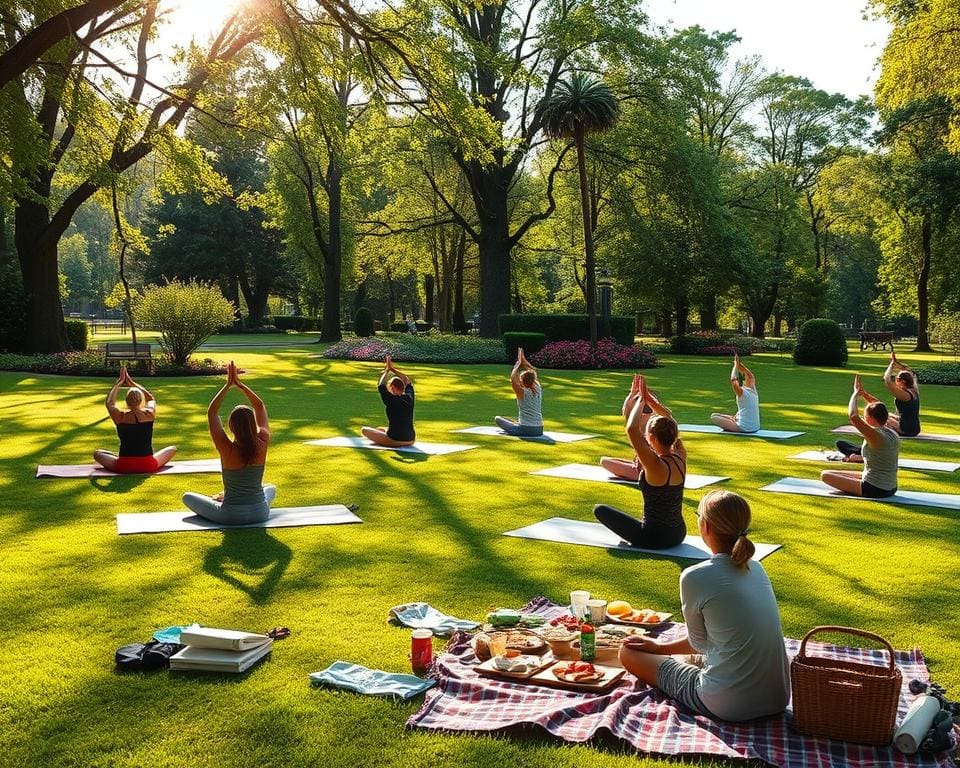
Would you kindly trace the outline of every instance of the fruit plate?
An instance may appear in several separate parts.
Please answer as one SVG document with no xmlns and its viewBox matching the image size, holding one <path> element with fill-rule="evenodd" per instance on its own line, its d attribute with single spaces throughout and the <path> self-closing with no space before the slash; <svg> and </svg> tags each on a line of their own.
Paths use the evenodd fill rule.
<svg viewBox="0 0 960 768">
<path fill-rule="evenodd" d="M 478 674 L 489 677 L 506 680 L 526 680 L 555 663 L 556 659 L 549 653 L 542 656 L 524 654 L 518 657 L 528 661 L 531 665 L 528 670 L 521 672 L 513 672 L 501 669 L 495 666 L 492 658 L 478 665 L 474 668 Z"/>
<path fill-rule="evenodd" d="M 627 670 L 599 664 L 594 664 L 594 668 L 599 672 L 603 673 L 603 677 L 598 680 L 586 683 L 561 680 L 554 675 L 552 667 L 548 667 L 538 672 L 528 679 L 529 682 L 540 685 L 568 690 L 591 692 L 605 692 L 616 686 L 620 682 Z"/>
<path fill-rule="evenodd" d="M 606 614 L 606 620 L 611 623 L 643 628 L 648 629 L 658 628 L 667 622 L 672 618 L 673 614 L 664 612 L 656 612 L 657 621 L 652 622 L 630 621 L 617 616 Z"/>
</svg>

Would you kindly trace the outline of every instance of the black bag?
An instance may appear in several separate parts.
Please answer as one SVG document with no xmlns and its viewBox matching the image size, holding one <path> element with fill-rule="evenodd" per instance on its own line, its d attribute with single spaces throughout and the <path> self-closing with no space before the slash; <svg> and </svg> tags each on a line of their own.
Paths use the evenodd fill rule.
<svg viewBox="0 0 960 768">
<path fill-rule="evenodd" d="M 145 644 L 137 643 L 126 645 L 118 649 L 115 654 L 115 661 L 118 668 L 123 670 L 146 671 L 168 668 L 170 657 L 186 647 L 182 644 L 170 643 L 163 643 L 156 640 L 152 640 Z"/>
</svg>

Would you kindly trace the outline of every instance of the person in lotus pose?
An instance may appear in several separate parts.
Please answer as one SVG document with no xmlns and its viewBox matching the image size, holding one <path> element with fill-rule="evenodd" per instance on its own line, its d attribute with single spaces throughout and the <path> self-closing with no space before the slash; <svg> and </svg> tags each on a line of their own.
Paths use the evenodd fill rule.
<svg viewBox="0 0 960 768">
<path fill-rule="evenodd" d="M 678 426 L 671 413 L 648 388 L 643 377 L 636 375 L 622 408 L 626 423 L 626 432 L 636 454 L 632 461 L 607 457 L 601 458 L 601 465 L 614 475 L 638 483 L 643 497 L 643 516 L 639 520 L 616 508 L 604 504 L 594 506 L 594 514 L 600 522 L 631 545 L 649 549 L 661 549 L 675 546 L 683 541 L 686 535 L 686 527 L 682 514 L 682 505 L 686 467 L 686 450 L 678 435 Z"/>
<path fill-rule="evenodd" d="M 735 416 L 716 413 L 711 414 L 710 421 L 725 431 L 731 432 L 752 433 L 757 432 L 760 428 L 760 418 L 759 401 L 755 376 L 740 360 L 739 355 L 735 355 L 733 367 L 730 378 L 731 386 L 735 394 L 738 410 Z M 742 385 L 740 381 L 740 374 L 744 376 Z"/>
<path fill-rule="evenodd" d="M 209 431 L 221 459 L 223 491 L 212 497 L 195 493 L 184 493 L 183 502 L 195 514 L 221 524 L 236 525 L 264 522 L 269 517 L 270 505 L 277 493 L 274 485 L 263 485 L 266 456 L 271 436 L 267 411 L 263 402 L 240 378 L 240 373 L 232 360 L 228 367 L 226 382 L 216 394 L 208 407 L 207 415 Z M 238 405 L 230 413 L 228 424 L 233 440 L 225 432 L 220 416 L 220 409 L 230 387 L 235 387 L 248 399 L 249 405 Z"/>
<path fill-rule="evenodd" d="M 378 390 L 386 410 L 388 426 L 379 428 L 365 426 L 360 430 L 364 437 L 379 445 L 391 447 L 400 447 L 412 445 L 415 441 L 414 415 L 415 395 L 412 380 L 393 366 L 391 355 L 387 355 L 383 372 L 378 382 Z"/>
<path fill-rule="evenodd" d="M 895 352 L 891 352 L 889 364 L 883 376 L 884 386 L 895 396 L 894 404 L 898 414 L 888 416 L 887 426 L 891 428 L 900 435 L 912 438 L 921 432 L 920 417 L 920 402 L 919 387 L 916 374 L 897 360 Z M 863 391 L 864 398 L 870 402 L 872 397 Z"/>
<path fill-rule="evenodd" d="M 649 685 L 659 689 L 697 714 L 738 723 L 783 712 L 790 698 L 789 668 L 776 598 L 770 581 L 761 564 L 751 559 L 756 549 L 748 537 L 752 517 L 748 503 L 739 494 L 717 489 L 704 496 L 697 511 L 699 533 L 713 554 L 711 558 L 680 573 L 680 596 L 686 636 L 672 641 L 655 640 L 646 636 L 627 637 L 618 657 L 626 670 Z M 698 654 L 697 664 L 681 658 L 689 654 Z"/>
<path fill-rule="evenodd" d="M 543 435 L 543 422 L 541 409 L 542 401 L 542 390 L 536 370 L 526 359 L 522 348 L 519 348 L 516 363 L 512 370 L 510 380 L 518 405 L 518 421 L 515 422 L 500 416 L 495 417 L 495 424 L 509 435 L 525 437 L 539 436 Z"/>
<path fill-rule="evenodd" d="M 105 400 L 106 409 L 115 425 L 119 441 L 119 455 L 99 448 L 92 454 L 95 461 L 108 470 L 119 473 L 154 473 L 169 462 L 177 452 L 176 446 L 168 446 L 154 453 L 152 442 L 157 403 L 154 395 L 141 385 L 135 382 L 124 367 Z M 129 388 L 124 399 L 129 410 L 123 412 L 116 404 L 119 388 L 125 386 Z"/>
</svg>

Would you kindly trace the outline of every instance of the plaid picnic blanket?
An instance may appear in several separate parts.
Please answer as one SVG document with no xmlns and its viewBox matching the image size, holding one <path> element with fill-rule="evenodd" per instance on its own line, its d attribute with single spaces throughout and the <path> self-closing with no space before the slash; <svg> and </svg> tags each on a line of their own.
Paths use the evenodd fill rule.
<svg viewBox="0 0 960 768">
<path fill-rule="evenodd" d="M 949 754 L 906 756 L 891 747 L 877 748 L 800 735 L 789 728 L 790 710 L 778 717 L 745 723 L 719 721 L 697 715 L 627 673 L 622 684 L 606 694 L 581 693 L 479 677 L 472 668 L 478 663 L 465 632 L 452 636 L 446 652 L 438 657 L 433 673 L 439 685 L 427 694 L 423 708 L 407 720 L 408 727 L 465 732 L 489 732 L 534 725 L 565 741 L 581 743 L 605 730 L 644 753 L 667 755 L 701 755 L 740 760 L 758 759 L 781 768 L 885 768 L 926 768 L 956 766 Z M 898 713 L 901 719 L 913 698 L 906 686 L 911 679 L 930 679 L 920 650 L 896 651 L 896 660 L 905 680 Z M 840 647 L 810 642 L 807 649 L 817 656 L 884 665 L 884 651 Z M 521 610 L 551 618 L 568 610 L 539 596 Z M 671 625 L 660 636 L 668 639 L 682 632 L 682 625 Z M 799 641 L 786 639 L 787 651 L 792 658 L 799 650 Z"/>
</svg>

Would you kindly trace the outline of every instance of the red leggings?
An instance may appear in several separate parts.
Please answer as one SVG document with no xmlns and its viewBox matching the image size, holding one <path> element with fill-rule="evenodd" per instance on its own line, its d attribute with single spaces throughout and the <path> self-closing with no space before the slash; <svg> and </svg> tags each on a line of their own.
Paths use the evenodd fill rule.
<svg viewBox="0 0 960 768">
<path fill-rule="evenodd" d="M 160 468 L 156 459 L 152 454 L 145 456 L 122 456 L 117 458 L 116 465 L 114 471 L 118 473 L 143 474 L 154 473 Z"/>
</svg>

